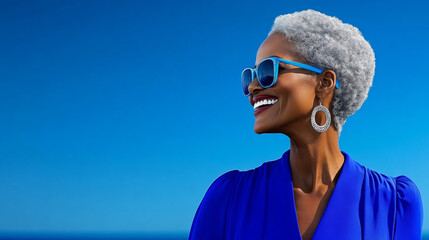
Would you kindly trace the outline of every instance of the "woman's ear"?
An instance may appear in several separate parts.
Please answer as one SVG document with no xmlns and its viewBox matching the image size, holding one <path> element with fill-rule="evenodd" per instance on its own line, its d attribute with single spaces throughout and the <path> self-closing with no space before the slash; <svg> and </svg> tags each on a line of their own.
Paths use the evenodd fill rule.
<svg viewBox="0 0 429 240">
<path fill-rule="evenodd" d="M 332 94 L 335 88 L 336 80 L 336 75 L 334 71 L 330 70 L 325 70 L 324 72 L 320 73 L 317 79 L 318 82 L 316 90 L 316 95 L 323 98 L 328 95 Z"/>
</svg>

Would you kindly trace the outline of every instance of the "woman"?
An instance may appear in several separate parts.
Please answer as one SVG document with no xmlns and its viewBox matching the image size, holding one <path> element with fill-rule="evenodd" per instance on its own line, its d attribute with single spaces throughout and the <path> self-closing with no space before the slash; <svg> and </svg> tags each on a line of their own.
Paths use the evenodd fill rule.
<svg viewBox="0 0 429 240">
<path fill-rule="evenodd" d="M 254 129 L 256 133 L 285 133 L 290 139 L 290 149 L 278 160 L 267 162 L 255 169 L 244 171 L 233 170 L 222 175 L 210 186 L 197 211 L 191 228 L 190 239 L 381 239 L 420 239 L 423 219 L 421 196 L 416 185 L 407 176 L 389 177 L 362 166 L 344 151 L 340 151 L 338 140 L 347 118 L 358 110 L 366 99 L 373 80 L 375 65 L 374 51 L 358 29 L 337 19 L 312 10 L 307 10 L 277 17 L 271 30 L 257 52 L 255 68 L 245 69 L 242 74 L 243 90 L 255 110 L 255 122 Z"/>
</svg>

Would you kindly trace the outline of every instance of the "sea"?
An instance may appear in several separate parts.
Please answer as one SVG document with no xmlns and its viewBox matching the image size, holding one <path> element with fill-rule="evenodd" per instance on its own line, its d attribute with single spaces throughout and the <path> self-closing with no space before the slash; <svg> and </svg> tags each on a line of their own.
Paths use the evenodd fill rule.
<svg viewBox="0 0 429 240">
<path fill-rule="evenodd" d="M 169 235 L 163 234 L 103 234 L 77 234 L 73 233 L 69 234 L 56 234 L 48 233 L 24 234 L 20 233 L 16 234 L 0 234 L 0 239 L 3 240 L 188 240 L 188 234 L 179 234 L 175 235 L 167 234 Z"/>
<path fill-rule="evenodd" d="M 15 234 L 0 234 L 0 239 L 15 240 L 188 240 L 188 235 L 181 234 L 176 236 L 154 235 L 147 236 L 146 234 L 142 235 L 133 235 L 131 236 L 127 234 L 75 234 Z M 424 234 L 421 240 L 429 240 L 429 234 Z"/>
</svg>

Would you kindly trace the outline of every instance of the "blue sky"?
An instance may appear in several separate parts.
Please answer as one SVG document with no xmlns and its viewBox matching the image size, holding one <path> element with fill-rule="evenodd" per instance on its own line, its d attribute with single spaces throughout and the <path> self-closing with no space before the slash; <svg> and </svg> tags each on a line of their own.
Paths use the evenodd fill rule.
<svg viewBox="0 0 429 240">
<path fill-rule="evenodd" d="M 254 65 L 257 49 L 267 35 L 276 16 L 310 8 L 338 18 L 359 28 L 374 49 L 376 56 L 376 71 L 373 86 L 363 107 L 346 121 L 340 140 L 340 148 L 363 165 L 390 176 L 407 175 L 418 185 L 424 204 L 424 231 L 429 233 L 429 134 L 427 92 L 429 88 L 428 45 L 429 3 L 425 1 L 354 1 L 139 1 L 0 1 L 0 214 L 0 232 L 103 232 L 136 233 L 143 232 L 188 233 L 196 210 L 209 185 L 224 172 L 235 169 L 246 170 L 260 166 L 264 162 L 277 159 L 289 148 L 289 137 L 279 134 L 256 134 L 253 130 L 254 119 L 252 107 L 241 91 L 240 75 L 243 68 Z"/>
</svg>

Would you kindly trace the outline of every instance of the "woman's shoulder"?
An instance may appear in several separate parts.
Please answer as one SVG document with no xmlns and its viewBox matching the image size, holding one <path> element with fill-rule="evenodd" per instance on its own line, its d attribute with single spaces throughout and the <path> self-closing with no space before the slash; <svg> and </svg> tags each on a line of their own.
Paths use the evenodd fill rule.
<svg viewBox="0 0 429 240">
<path fill-rule="evenodd" d="M 371 169 L 364 167 L 364 169 L 366 182 L 371 184 L 376 190 L 381 191 L 388 191 L 394 193 L 395 198 L 397 199 L 399 204 L 405 201 L 412 203 L 417 203 L 421 202 L 421 198 L 419 190 L 416 184 L 409 177 L 402 175 L 395 177 L 389 176 Z"/>
<path fill-rule="evenodd" d="M 220 176 L 210 185 L 203 198 L 195 214 L 191 228 L 189 239 L 224 239 L 225 229 L 225 223 L 228 215 L 229 203 L 232 199 L 235 186 L 235 180 L 239 170 L 233 170 L 225 173 Z"/>
<path fill-rule="evenodd" d="M 363 166 L 365 174 L 365 178 L 367 178 L 367 182 L 369 182 L 375 186 L 376 186 L 378 190 L 382 190 L 391 191 L 395 193 L 395 197 L 400 201 L 404 200 L 411 201 L 418 203 L 421 199 L 419 190 L 416 184 L 409 177 L 402 175 L 395 177 L 389 176 Z"/>
<path fill-rule="evenodd" d="M 234 187 L 234 186 L 236 182 L 237 175 L 241 172 L 238 170 L 233 170 L 226 172 L 216 178 L 210 186 L 206 193 L 205 198 L 215 199 L 220 198 L 222 198 L 226 192 L 230 192 Z"/>
<path fill-rule="evenodd" d="M 399 175 L 401 176 L 395 177 L 396 184 L 396 188 L 397 196 L 398 200 L 403 201 L 401 202 L 417 203 L 421 202 L 421 197 L 420 192 L 416 184 L 411 179 L 406 176 L 402 175 Z"/>
<path fill-rule="evenodd" d="M 189 239 L 224 239 L 226 230 L 225 225 L 228 220 L 229 212 L 233 201 L 237 201 L 236 197 L 238 189 L 245 191 L 253 188 L 254 184 L 258 184 L 261 176 L 265 175 L 268 166 L 276 161 L 269 161 L 253 169 L 240 171 L 241 170 L 233 170 L 223 173 L 212 182 L 205 194 L 196 212 L 191 228 L 190 237 Z"/>
<path fill-rule="evenodd" d="M 420 239 L 421 235 L 423 219 L 423 209 L 421 196 L 417 185 L 409 177 L 402 175 L 396 177 L 392 177 L 367 168 L 363 167 L 365 172 L 364 179 L 364 185 L 366 195 L 373 202 L 377 202 L 382 205 L 387 206 L 386 210 L 393 213 L 393 224 L 395 231 L 395 239 Z M 380 206 L 376 208 L 379 209 L 383 206 Z"/>
<path fill-rule="evenodd" d="M 421 196 L 418 187 L 409 177 L 402 175 L 395 178 L 396 184 L 396 214 L 395 235 L 395 239 L 420 239 L 423 223 L 423 208 Z"/>
<path fill-rule="evenodd" d="M 240 182 L 245 182 L 250 179 L 254 179 L 258 175 L 263 175 L 269 168 L 278 163 L 279 163 L 279 159 L 276 160 L 266 161 L 259 166 L 252 169 L 246 170 L 232 170 L 224 173 L 215 179 L 207 191 L 206 195 L 209 194 L 222 194 L 226 191 L 230 191 Z"/>
</svg>

